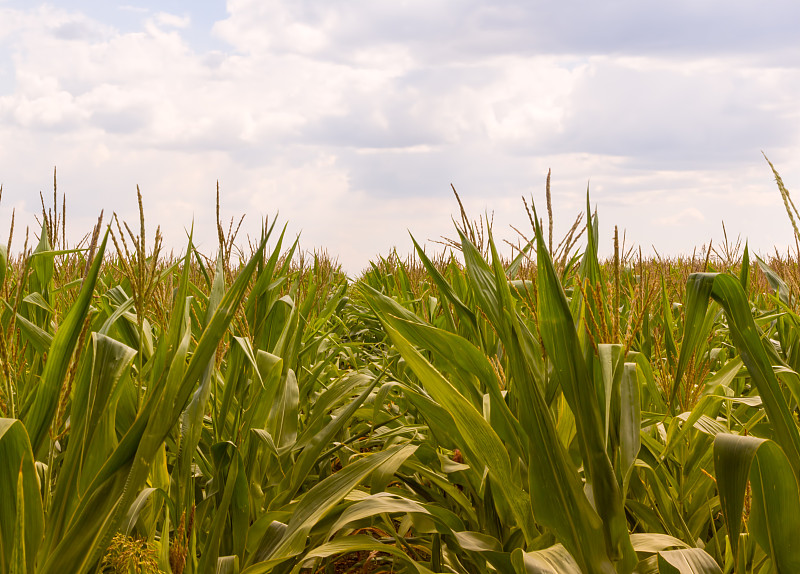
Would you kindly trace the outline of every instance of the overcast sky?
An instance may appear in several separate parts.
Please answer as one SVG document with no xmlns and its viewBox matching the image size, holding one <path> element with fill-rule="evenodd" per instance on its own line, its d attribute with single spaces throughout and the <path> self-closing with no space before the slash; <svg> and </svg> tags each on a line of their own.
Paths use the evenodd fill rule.
<svg viewBox="0 0 800 574">
<path fill-rule="evenodd" d="M 776 165 L 790 190 L 800 187 L 800 3 L 792 1 L 664 1 L 394 0 L 267 0 L 114 2 L 80 0 L 45 3 L 0 0 L 0 180 L 4 188 L 0 212 L 0 242 L 5 243 L 12 208 L 17 211 L 16 249 L 21 249 L 21 225 L 33 225 L 41 191 L 52 195 L 52 167 L 58 166 L 59 190 L 67 194 L 68 234 L 75 241 L 88 231 L 101 209 L 136 220 L 136 184 L 142 189 L 150 236 L 159 223 L 169 244 L 180 250 L 193 220 L 202 251 L 216 251 L 214 193 L 219 179 L 224 219 L 246 214 L 243 234 L 257 234 L 262 217 L 279 215 L 307 250 L 324 247 L 355 275 L 376 255 L 410 251 L 409 231 L 420 241 L 453 235 L 451 217 L 459 211 L 449 186 L 454 183 L 472 216 L 494 211 L 496 234 L 511 239 L 510 223 L 521 228 L 527 220 L 520 196 L 532 197 L 543 212 L 546 171 L 551 168 L 557 234 L 566 230 L 584 205 L 587 186 L 600 215 L 601 251 L 609 253 L 614 223 L 627 231 L 627 241 L 675 255 L 722 237 L 722 219 L 730 235 L 741 234 L 760 253 L 790 244 L 791 228 L 762 149 Z"/>
</svg>

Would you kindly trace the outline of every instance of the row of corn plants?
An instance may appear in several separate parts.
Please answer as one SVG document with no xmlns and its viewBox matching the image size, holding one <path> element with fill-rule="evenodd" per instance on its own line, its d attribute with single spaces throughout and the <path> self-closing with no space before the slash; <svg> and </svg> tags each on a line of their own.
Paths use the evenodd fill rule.
<svg viewBox="0 0 800 574">
<path fill-rule="evenodd" d="M 531 208 L 531 232 L 509 259 L 501 257 L 489 224 L 462 216 L 449 255 L 432 258 L 414 241 L 415 258 L 402 262 L 395 254 L 378 260 L 352 281 L 326 255 L 307 256 L 272 222 L 244 253 L 219 225 L 220 247 L 215 261 L 198 252 L 190 237 L 182 257 L 164 256 L 158 231 L 148 246 L 143 211 L 137 232 L 115 220 L 74 249 L 66 245 L 63 214 L 43 209 L 37 247 L 13 254 L 10 240 L 0 251 L 0 573 L 115 572 L 248 573 L 411 571 L 473 573 L 763 573 L 800 571 L 800 431 L 800 322 L 795 291 L 800 275 L 792 255 L 762 260 L 729 243 L 690 259 L 642 258 L 615 243 L 614 259 L 598 259 L 599 221 L 589 206 L 559 245 Z M 788 193 L 775 173 L 792 221 L 798 218 Z"/>
</svg>

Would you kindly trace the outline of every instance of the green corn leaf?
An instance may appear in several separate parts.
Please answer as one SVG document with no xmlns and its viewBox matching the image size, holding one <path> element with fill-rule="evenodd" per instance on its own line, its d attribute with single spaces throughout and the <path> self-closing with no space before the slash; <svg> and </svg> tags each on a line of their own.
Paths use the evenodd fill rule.
<svg viewBox="0 0 800 574">
<path fill-rule="evenodd" d="M 517 574 L 582 574 L 582 571 L 575 560 L 560 543 L 541 550 L 530 552 L 525 552 L 520 549 L 515 550 L 511 555 L 511 561 Z"/>
<path fill-rule="evenodd" d="M 14 525 L 14 542 L 11 556 L 10 567 L 10 571 L 16 573 L 28 572 L 25 555 L 25 503 L 24 478 L 21 464 L 17 479 L 16 492 L 16 513 Z"/>
<path fill-rule="evenodd" d="M 452 417 L 461 436 L 465 442 L 463 446 L 468 455 L 468 460 L 474 461 L 487 470 L 497 490 L 501 493 L 517 524 L 525 532 L 526 538 L 532 539 L 536 536 L 532 522 L 530 500 L 514 479 L 508 452 L 500 439 L 483 416 L 431 364 L 414 349 L 402 335 L 386 323 L 384 326 L 392 341 L 419 379 L 426 390 Z"/>
<path fill-rule="evenodd" d="M 131 428 L 97 473 L 87 489 L 88 495 L 83 499 L 69 530 L 51 554 L 42 569 L 42 573 L 55 574 L 65 568 L 73 572 L 81 573 L 96 565 L 147 478 L 156 455 L 173 426 L 178 420 L 209 362 L 214 354 L 244 296 L 253 273 L 263 253 L 264 245 L 263 241 L 254 256 L 242 269 L 231 287 L 225 294 L 207 326 L 203 331 L 187 366 L 188 349 L 191 338 L 189 306 L 181 295 L 187 292 L 188 275 L 186 270 L 189 256 L 187 252 L 183 277 L 177 291 L 175 307 L 181 312 L 180 318 L 173 315 L 167 335 L 171 340 L 159 346 L 155 360 L 165 363 L 170 359 L 168 372 L 148 389 L 147 398 Z M 92 511 L 95 506 L 107 509 L 99 518 Z M 167 349 L 174 349 L 170 357 Z"/>
<path fill-rule="evenodd" d="M 528 459 L 537 463 L 528 465 L 529 473 L 530 498 L 537 522 L 552 528 L 558 540 L 564 544 L 579 564 L 588 572 L 610 572 L 614 570 L 603 534 L 603 523 L 585 495 L 580 480 L 561 443 L 551 414 L 540 389 L 545 366 L 537 358 L 541 350 L 519 317 L 504 270 L 490 234 L 489 241 L 493 264 L 490 268 L 477 249 L 461 234 L 461 243 L 472 293 L 501 339 L 511 367 L 510 391 L 519 397 L 519 420 L 527 435 L 529 450 Z M 631 568 L 635 558 L 629 550 L 625 568 Z M 542 280 L 538 282 L 540 297 L 542 293 Z M 538 235 L 540 247 L 543 243 Z M 628 535 L 626 526 L 623 534 Z"/>
<path fill-rule="evenodd" d="M 293 467 L 288 488 L 287 487 L 285 496 L 280 497 L 290 500 L 298 491 L 324 449 L 328 448 L 334 438 L 344 427 L 355 413 L 368 398 L 379 381 L 376 377 L 358 397 L 348 403 L 324 428 L 320 430 L 302 451 Z"/>
<path fill-rule="evenodd" d="M 622 495 L 624 499 L 635 461 L 641 448 L 641 414 L 639 392 L 639 383 L 637 377 L 637 363 L 625 363 L 620 388 L 620 421 L 619 430 L 620 452 L 620 467 L 623 478 L 623 486 Z"/>
<path fill-rule="evenodd" d="M 266 574 L 278 563 L 302 553 L 306 544 L 306 539 L 312 527 L 331 511 L 357 485 L 379 467 L 395 458 L 404 460 L 413 454 L 417 447 L 413 445 L 400 445 L 369 455 L 347 466 L 343 469 L 320 482 L 307 492 L 295 508 L 281 538 L 268 554 L 265 560 L 245 568 L 242 574 Z"/>
<path fill-rule="evenodd" d="M 748 290 L 750 270 L 750 261 L 748 241 L 745 244 L 742 260 L 739 278 L 741 284 L 744 292 L 747 296 Z"/>
<path fill-rule="evenodd" d="M 267 422 L 267 427 L 275 442 L 276 446 L 280 449 L 291 447 L 295 443 L 297 436 L 299 400 L 299 390 L 297 381 L 294 371 L 289 369 L 278 388 L 278 392 L 272 405 Z"/>
<path fill-rule="evenodd" d="M 204 546 L 202 550 L 198 568 L 198 574 L 213 574 L 216 570 L 221 540 L 225 533 L 224 528 L 229 519 L 229 512 L 236 490 L 247 489 L 243 464 L 235 445 L 228 443 L 221 443 L 214 446 L 228 451 L 227 466 L 227 476 L 225 481 L 221 500 L 214 510 L 213 520 Z"/>
<path fill-rule="evenodd" d="M 724 308 L 728 321 L 731 338 L 758 390 L 764 405 L 764 409 L 774 429 L 775 439 L 786 454 L 796 477 L 800 477 L 800 434 L 772 366 L 773 362 L 760 337 L 760 331 L 756 325 L 750 312 L 750 308 L 739 281 L 732 276 L 725 274 L 698 273 L 691 275 L 687 284 L 687 297 L 692 304 L 687 305 L 685 324 L 684 342 L 699 341 L 709 297 L 713 297 Z M 688 364 L 689 350 L 685 359 L 683 346 L 679 366 Z"/>
<path fill-rule="evenodd" d="M 422 505 L 410 499 L 385 492 L 381 492 L 372 495 L 358 502 L 347 508 L 330 528 L 324 540 L 329 540 L 340 530 L 351 523 L 372 516 L 378 516 L 391 513 L 416 513 L 430 515 L 429 511 Z"/>
<path fill-rule="evenodd" d="M 713 558 L 703 550 L 698 548 L 691 548 L 689 549 L 684 549 L 664 551 L 658 553 L 658 566 L 660 574 L 722 574 L 722 570 Z"/>
<path fill-rule="evenodd" d="M 74 385 L 71 416 L 71 438 L 56 485 L 55 491 L 51 496 L 45 540 L 45 548 L 48 553 L 53 544 L 58 541 L 89 484 L 115 448 L 117 441 L 115 431 L 115 400 L 119 397 L 117 387 L 132 363 L 136 351 L 119 342 L 99 333 L 93 333 L 91 340 L 91 355 L 86 359 L 85 368 L 80 369 Z"/>
<path fill-rule="evenodd" d="M 607 309 L 606 285 L 603 280 L 598 257 L 599 237 L 599 225 L 597 211 L 592 215 L 589 196 L 589 191 L 587 186 L 586 202 L 587 226 L 586 233 L 587 245 L 582 257 L 576 278 L 582 285 L 587 296 L 579 289 L 574 293 L 568 305 L 572 316 L 584 322 L 586 328 L 577 333 L 582 349 L 588 360 L 592 350 L 588 335 L 591 334 L 595 341 L 602 341 L 600 327 L 595 321 L 587 321 L 585 317 L 590 316 L 595 318 L 611 316 Z M 545 246 L 544 248 L 552 265 L 552 256 Z M 536 243 L 540 242 L 539 237 L 543 237 L 543 233 L 538 233 Z M 534 218 L 537 217 L 534 207 Z M 539 267 L 537 258 L 537 268 Z"/>
<path fill-rule="evenodd" d="M 0 245 L 0 291 L 4 284 L 7 272 L 8 266 L 8 254 L 7 249 L 5 245 Z"/>
<path fill-rule="evenodd" d="M 18 313 L 16 316 L 16 324 L 20 330 L 20 332 L 31 345 L 40 355 L 44 355 L 49 352 L 53 339 L 52 335 L 37 325 Z"/>
<path fill-rule="evenodd" d="M 503 296 L 505 292 L 498 289 L 498 281 L 508 292 L 508 298 L 510 298 L 510 293 L 505 272 L 501 272 L 501 277 L 496 277 L 495 272 L 484 259 L 480 252 L 469 240 L 465 235 L 459 234 L 466 268 L 466 274 L 469 279 L 470 289 L 476 301 L 498 333 L 501 339 L 506 340 L 510 337 L 507 324 L 503 315 Z M 499 265 L 499 257 L 493 260 Z"/>
<path fill-rule="evenodd" d="M 47 313 L 51 314 L 55 311 L 50 304 L 44 298 L 41 293 L 37 292 L 33 292 L 23 298 L 23 302 L 29 305 L 37 307 L 42 310 L 46 311 Z"/>
<path fill-rule="evenodd" d="M 305 420 L 305 428 L 295 445 L 294 449 L 304 449 L 316 439 L 316 437 L 329 422 L 330 411 L 342 404 L 350 401 L 350 397 L 361 387 L 367 386 L 376 379 L 373 375 L 360 372 L 349 372 L 328 386 L 326 390 L 316 397 L 311 408 L 310 416 Z"/>
<path fill-rule="evenodd" d="M 436 438 L 437 443 L 443 447 L 449 449 L 462 448 L 465 442 L 450 412 L 436 401 L 431 399 L 429 395 L 421 392 L 417 389 L 403 387 L 405 395 L 414 408 L 418 409 L 431 432 Z"/>
<path fill-rule="evenodd" d="M 733 555 L 737 556 L 747 480 L 751 481 L 753 501 L 750 514 L 750 531 L 756 540 L 777 566 L 779 572 L 791 572 L 800 571 L 800 548 L 796 543 L 796 536 L 800 528 L 800 489 L 786 455 L 773 441 L 753 437 L 728 434 L 718 434 L 714 442 L 714 463 L 721 503 Z"/>
<path fill-rule="evenodd" d="M 52 251 L 46 220 L 42 226 L 39 243 L 31 256 L 31 267 L 33 272 L 30 278 L 29 283 L 30 291 L 42 293 L 49 298 L 52 288 L 52 282 L 55 264 L 54 261 L 56 253 Z M 45 317 L 39 313 L 38 317 Z"/>
<path fill-rule="evenodd" d="M 410 558 L 406 552 L 396 546 L 384 544 L 366 535 L 353 535 L 329 542 L 314 549 L 305 556 L 309 559 L 316 558 L 323 558 L 345 553 L 365 552 L 384 553 L 391 555 L 408 566 L 402 571 L 416 572 L 420 574 L 434 574 L 431 570 L 422 564 Z M 295 574 L 300 572 L 299 564 L 291 573 Z M 242 573 L 249 574 L 249 569 Z"/>
<path fill-rule="evenodd" d="M 44 514 L 31 445 L 25 427 L 19 420 L 0 418 L 0 572 L 24 572 L 33 573 L 36 556 L 42 537 L 44 526 Z M 20 569 L 22 563 L 25 567 Z"/>
<path fill-rule="evenodd" d="M 764 274 L 770 286 L 776 293 L 780 301 L 786 305 L 790 305 L 790 290 L 788 286 L 782 278 L 766 263 L 760 257 L 756 256 L 756 260 L 759 267 Z"/>
<path fill-rule="evenodd" d="M 180 414 L 193 391 L 194 387 L 199 381 L 203 372 L 207 367 L 208 363 L 216 352 L 217 346 L 225 335 L 229 326 L 247 291 L 252 276 L 263 255 L 265 244 L 265 239 L 254 254 L 252 258 L 240 272 L 233 284 L 225 293 L 198 341 L 197 346 L 187 367 L 176 398 L 172 412 L 173 420 Z"/>
<path fill-rule="evenodd" d="M 612 419 L 612 407 L 615 413 L 619 408 L 620 398 L 620 384 L 623 371 L 625 358 L 622 353 L 622 348 L 620 344 L 598 343 L 597 348 L 597 353 L 595 369 L 595 382 L 597 397 L 603 428 L 603 439 L 609 452 L 612 447 L 609 443 L 612 438 L 611 434 L 612 428 L 617 431 L 618 421 Z"/>
<path fill-rule="evenodd" d="M 189 480 L 192 458 L 200 440 L 206 408 L 211 393 L 212 379 L 214 375 L 215 356 L 209 362 L 201 378 L 200 384 L 181 417 L 181 448 L 178 458 L 178 482 L 179 488 L 185 485 L 189 485 Z M 206 312 L 206 324 L 210 321 L 224 294 L 225 286 L 224 280 L 225 272 L 222 252 L 219 253 L 216 270 Z M 193 496 L 193 492 L 187 488 L 187 500 L 183 501 L 186 506 L 190 506 L 189 496 Z M 185 508 L 182 503 L 181 509 Z"/>
<path fill-rule="evenodd" d="M 479 520 L 475 508 L 469 499 L 456 486 L 452 484 L 448 478 L 435 472 L 429 467 L 413 460 L 407 460 L 404 465 L 409 469 L 418 473 L 425 479 L 446 493 L 453 502 L 458 505 L 459 511 L 464 516 L 466 521 L 470 524 L 479 524 Z M 465 527 L 460 523 L 458 524 L 451 524 L 451 528 L 455 530 L 461 530 Z M 436 510 L 428 506 L 428 511 L 433 513 Z"/>
<path fill-rule="evenodd" d="M 107 231 L 86 277 L 77 299 L 70 309 L 53 338 L 34 402 L 23 421 L 28 431 L 34 453 L 38 452 L 47 438 L 48 431 L 56 410 L 61 388 L 74 350 L 87 315 L 108 239 Z"/>
<path fill-rule="evenodd" d="M 412 236 L 412 242 L 413 242 L 418 256 L 442 295 L 454 306 L 458 315 L 470 325 L 474 328 L 477 326 L 475 315 L 460 299 L 453 288 L 430 260 L 424 251 Z"/>
<path fill-rule="evenodd" d="M 509 264 L 505 272 L 508 279 L 512 279 L 516 276 L 519 269 L 523 262 L 526 260 L 531 249 L 535 246 L 536 240 L 534 239 L 521 248 L 519 252 Z"/>
<path fill-rule="evenodd" d="M 184 332 L 187 328 L 187 303 L 191 302 L 189 291 L 189 266 L 191 249 L 187 249 L 187 253 L 183 258 L 183 267 L 178 285 L 173 295 L 173 304 L 166 331 L 160 338 L 149 364 L 150 370 L 149 377 L 153 382 L 162 383 L 165 377 L 165 372 L 169 366 L 170 360 L 176 349 L 182 342 Z M 148 385 L 148 395 L 164 390 L 161 385 Z M 141 402 L 141 397 L 137 396 L 137 408 Z M 142 342 L 138 341 L 141 347 Z M 189 247 L 191 248 L 191 238 Z"/>
<path fill-rule="evenodd" d="M 709 297 L 713 297 L 713 279 L 709 281 L 703 278 L 706 274 L 697 273 L 690 275 L 687 282 L 684 327 L 684 334 L 681 346 L 674 380 L 670 398 L 670 409 L 674 408 L 677 395 L 682 388 L 683 376 L 692 357 L 699 357 L 705 352 L 706 340 L 713 326 L 713 312 L 709 308 Z M 688 325 L 690 317 L 692 324 Z"/>
<path fill-rule="evenodd" d="M 267 392 L 257 392 L 258 399 L 251 407 L 260 414 L 258 425 L 262 426 L 267 417 L 263 410 L 270 407 L 274 398 L 282 369 L 282 360 L 264 351 L 254 353 L 250 340 L 235 336 L 231 338 L 231 345 L 228 355 L 221 401 L 217 392 L 213 404 L 218 405 L 218 409 L 215 415 L 215 436 L 218 443 L 223 439 L 234 440 L 237 430 L 235 426 L 236 400 L 244 401 L 243 393 L 249 378 L 255 375 L 255 382 Z M 269 364 L 267 368 L 258 366 L 263 353 Z M 248 424 L 248 428 L 252 428 L 252 424 Z"/>
<path fill-rule="evenodd" d="M 587 475 L 597 513 L 603 521 L 603 535 L 608 548 L 609 557 L 622 563 L 623 570 L 631 572 L 637 561 L 630 540 L 620 490 L 604 444 L 601 423 L 602 418 L 592 377 L 587 366 L 566 296 L 556 274 L 542 235 L 542 230 L 537 226 L 537 260 L 539 319 L 543 342 L 567 401 L 575 416 L 577 433 Z M 566 547 L 574 554 L 577 541 L 562 540 Z M 586 528 L 580 535 L 585 537 L 592 536 Z"/>
<path fill-rule="evenodd" d="M 139 493 L 141 487 L 148 477 L 157 452 L 162 446 L 165 430 L 177 422 L 177 415 L 169 420 L 162 411 L 170 407 L 164 405 L 164 393 L 176 387 L 184 371 L 191 331 L 187 329 L 176 351 L 165 382 L 156 390 L 150 393 L 134 425 L 93 478 L 87 489 L 87 495 L 81 500 L 65 533 L 53 550 L 49 553 L 41 572 L 56 574 L 64 569 L 81 574 L 87 572 L 97 564 Z M 157 413 L 160 406 L 162 413 Z"/>
<path fill-rule="evenodd" d="M 120 531 L 126 534 L 131 535 L 142 512 L 156 499 L 160 502 L 164 502 L 167 515 L 175 515 L 175 510 L 173 502 L 166 491 L 160 488 L 147 487 L 141 490 L 141 491 L 128 511 Z"/>
<path fill-rule="evenodd" d="M 664 343 L 666 348 L 667 360 L 670 367 L 674 366 L 678 356 L 677 345 L 675 339 L 675 327 L 672 312 L 672 308 L 665 282 L 663 273 L 660 277 L 661 297 L 661 314 L 664 336 Z"/>
<path fill-rule="evenodd" d="M 446 365 L 450 371 L 463 374 L 463 378 L 452 381 L 460 393 L 470 400 L 476 407 L 482 403 L 484 390 L 490 395 L 492 408 L 490 422 L 504 442 L 510 446 L 517 457 L 527 457 L 520 441 L 522 431 L 519 422 L 515 419 L 503 397 L 494 370 L 484 354 L 467 340 L 460 336 L 425 324 L 415 315 L 405 309 L 390 298 L 365 285 L 361 285 L 362 291 L 367 298 L 368 302 L 382 320 L 390 324 L 402 334 L 405 339 L 420 347 L 432 351 L 435 357 Z M 481 384 L 481 388 L 476 388 L 470 380 L 474 376 Z"/>
<path fill-rule="evenodd" d="M 248 398 L 240 397 L 241 404 L 249 404 L 244 414 L 244 425 L 241 430 L 243 433 L 254 428 L 254 426 L 262 426 L 269 418 L 269 413 L 278 391 L 283 365 L 283 359 L 259 349 L 253 358 L 250 348 L 246 354 L 251 365 L 255 366 L 254 372 L 260 379 L 260 384 Z M 229 407 L 229 402 L 227 408 L 221 410 L 225 414 L 220 414 L 220 420 L 226 420 Z M 226 382 L 225 397 L 228 398 L 228 382 Z M 230 386 L 234 386 L 237 382 L 233 382 Z"/>
<path fill-rule="evenodd" d="M 235 555 L 230 555 L 218 558 L 215 571 L 215 574 L 239 574 L 240 566 L 239 557 Z"/>
<path fill-rule="evenodd" d="M 635 533 L 631 535 L 631 542 L 637 552 L 642 553 L 653 553 L 674 548 L 691 548 L 686 543 L 679 539 L 662 533 Z"/>
</svg>

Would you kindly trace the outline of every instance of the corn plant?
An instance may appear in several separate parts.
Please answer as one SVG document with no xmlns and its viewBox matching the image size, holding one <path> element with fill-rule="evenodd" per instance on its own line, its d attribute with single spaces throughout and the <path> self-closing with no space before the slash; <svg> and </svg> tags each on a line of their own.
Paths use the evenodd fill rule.
<svg viewBox="0 0 800 574">
<path fill-rule="evenodd" d="M 637 257 L 614 232 L 614 257 L 606 262 L 597 258 L 602 226 L 589 204 L 561 242 L 555 242 L 549 193 L 547 227 L 529 208 L 531 231 L 508 260 L 500 254 L 489 219 L 471 222 L 463 208 L 447 253 L 432 257 L 412 238 L 415 256 L 403 261 L 396 252 L 374 261 L 360 277 L 350 281 L 325 253 L 306 254 L 272 220 L 247 252 L 234 246 L 236 229 L 218 224 L 219 252 L 208 258 L 189 241 L 180 258 L 163 255 L 159 236 L 147 247 L 141 195 L 138 233 L 115 218 L 113 232 L 99 226 L 77 246 L 66 245 L 64 198 L 59 209 L 55 183 L 52 209 L 42 208 L 39 233 L 16 254 L 9 240 L 0 252 L 0 573 L 100 572 L 248 573 L 392 571 L 479 573 L 621 572 L 758 573 L 800 571 L 794 536 L 800 519 L 800 436 L 795 412 L 800 402 L 800 341 L 796 255 L 751 257 L 747 245 L 727 242 L 687 258 Z M 775 171 L 788 212 L 796 215 L 788 192 Z"/>
</svg>

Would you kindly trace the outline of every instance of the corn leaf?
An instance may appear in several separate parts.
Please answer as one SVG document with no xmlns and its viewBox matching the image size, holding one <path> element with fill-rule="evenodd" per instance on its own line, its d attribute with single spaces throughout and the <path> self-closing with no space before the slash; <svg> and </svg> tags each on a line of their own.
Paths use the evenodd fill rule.
<svg viewBox="0 0 800 574">
<path fill-rule="evenodd" d="M 796 479 L 785 453 L 772 441 L 754 437 L 728 434 L 718 434 L 714 442 L 714 464 L 723 512 L 733 555 L 737 557 L 746 488 L 749 479 L 752 486 L 753 501 L 750 513 L 750 531 L 764 551 L 770 556 L 780 572 L 800 571 L 800 548 L 796 543 L 796 534 L 800 529 L 800 492 Z"/>
<path fill-rule="evenodd" d="M 0 569 L 4 574 L 10 572 L 24 572 L 33 573 L 36 556 L 44 529 L 44 514 L 32 450 L 25 427 L 19 420 L 0 418 Z"/>
</svg>

